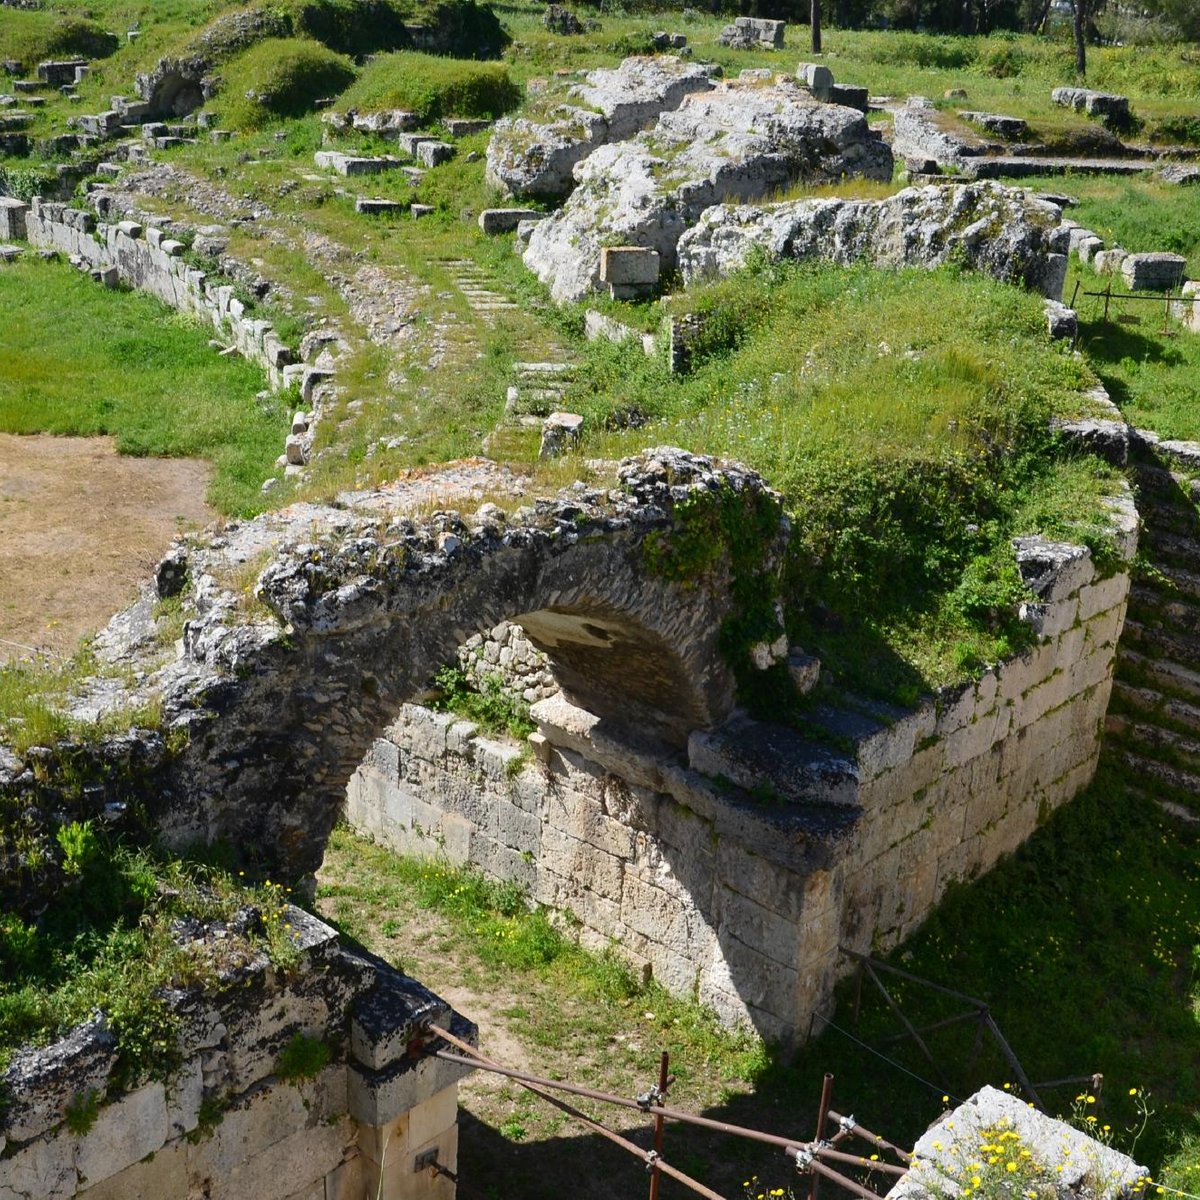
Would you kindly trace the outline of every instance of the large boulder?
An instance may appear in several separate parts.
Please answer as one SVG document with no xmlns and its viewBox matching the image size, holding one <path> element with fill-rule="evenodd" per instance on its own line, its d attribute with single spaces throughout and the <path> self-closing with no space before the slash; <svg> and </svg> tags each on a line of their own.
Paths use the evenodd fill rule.
<svg viewBox="0 0 1200 1200">
<path fill-rule="evenodd" d="M 1051 96 L 1053 104 L 1070 108 L 1096 118 L 1112 129 L 1125 129 L 1131 127 L 1132 121 L 1128 97 L 1084 88 L 1067 86 L 1053 89 Z"/>
<path fill-rule="evenodd" d="M 729 274 L 745 265 L 752 251 L 765 252 L 769 259 L 816 259 L 846 265 L 864 260 L 885 267 L 917 266 L 931 268 L 953 260 L 1007 282 L 1020 283 L 1057 300 L 1061 297 L 1067 259 L 1053 250 L 1053 234 L 1060 221 L 1059 208 L 1024 191 L 990 181 L 908 188 L 884 200 L 807 199 L 767 207 L 717 206 L 704 211 L 697 224 L 680 239 L 677 263 L 686 283 Z"/>
<path fill-rule="evenodd" d="M 515 196 L 555 199 L 565 197 L 573 188 L 572 168 L 600 145 L 628 138 L 654 121 L 662 112 L 678 108 L 687 95 L 714 87 L 707 68 L 669 56 L 628 58 L 618 67 L 591 71 L 580 82 L 563 89 L 561 103 L 554 105 L 552 92 L 543 99 L 544 120 L 520 117 L 498 121 L 487 150 L 488 181 Z"/>
<path fill-rule="evenodd" d="M 827 182 L 846 176 L 891 179 L 892 153 L 868 128 L 861 112 L 815 101 L 795 83 L 785 82 L 769 87 L 726 86 L 717 91 L 691 96 L 677 111 L 662 113 L 654 127 L 626 142 L 601 146 L 575 168 L 577 187 L 563 209 L 533 230 L 523 259 L 560 302 L 582 299 L 598 287 L 601 250 L 606 245 L 640 246 L 658 251 L 664 272 L 675 268 L 677 242 L 707 207 L 729 201 L 752 201 L 798 181 Z"/>
</svg>

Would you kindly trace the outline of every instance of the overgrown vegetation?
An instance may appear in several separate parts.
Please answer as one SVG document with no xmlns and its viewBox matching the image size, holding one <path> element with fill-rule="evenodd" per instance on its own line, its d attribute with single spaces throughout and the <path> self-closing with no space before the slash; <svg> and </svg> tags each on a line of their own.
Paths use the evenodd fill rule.
<svg viewBox="0 0 1200 1200">
<path fill-rule="evenodd" d="M 178 1021 L 164 997 L 165 987 L 219 986 L 219 978 L 249 964 L 263 949 L 284 966 L 295 956 L 278 887 L 249 888 L 220 867 L 127 847 L 108 838 L 90 822 L 72 822 L 58 827 L 56 853 L 60 882 L 52 902 L 28 920 L 9 909 L 0 914 L 0 1057 L 24 1044 L 47 1042 L 101 1013 L 117 1043 L 116 1089 L 143 1076 L 165 1078 L 179 1062 L 175 1038 Z M 204 926 L 216 922 L 230 932 L 204 944 Z M 36 866 L 19 857 L 5 869 L 30 870 Z M 81 1109 L 77 1120 L 84 1122 L 89 1114 Z"/>
<path fill-rule="evenodd" d="M 461 668 L 448 666 L 437 671 L 434 683 L 440 695 L 432 701 L 432 707 L 440 711 L 453 712 L 476 723 L 487 733 L 506 733 L 520 741 L 537 729 L 530 717 L 530 705 L 507 689 L 502 675 L 497 672 L 486 676 L 478 686 Z"/>
<path fill-rule="evenodd" d="M 736 458 L 760 469 L 781 492 L 794 521 L 785 586 L 795 639 L 813 649 L 840 679 L 903 701 L 1009 655 L 1031 637 L 1016 615 L 1023 590 L 1012 560 L 1011 537 L 1040 531 L 1104 546 L 1099 498 L 1118 485 L 1107 470 L 1093 459 L 1073 459 L 1056 449 L 1048 428 L 1051 416 L 1077 413 L 1089 370 L 1044 338 L 1041 304 L 1032 296 L 953 269 L 899 272 L 793 264 L 760 267 L 685 295 L 673 307 L 699 313 L 705 322 L 688 377 L 672 376 L 664 359 L 646 360 L 639 347 L 592 344 L 582 382 L 569 395 L 570 406 L 602 430 L 592 442 L 612 454 L 666 442 Z"/>
<path fill-rule="evenodd" d="M 7 9 L 0 25 L 0 59 L 17 61 L 29 72 L 41 61 L 56 58 L 81 57 L 90 59 L 103 58 L 113 53 L 119 45 L 117 38 L 100 24 L 84 15 L 66 15 L 48 11 Z"/>
<path fill-rule="evenodd" d="M 24 261 L 0 270 L 0 301 L 5 313 L 5 335 L 0 346 L 0 430 L 11 433 L 110 434 L 123 454 L 205 457 L 216 470 L 208 498 L 217 510 L 230 515 L 257 510 L 264 503 L 259 487 L 271 469 L 287 428 L 289 396 L 280 394 L 265 401 L 255 400 L 265 383 L 262 371 L 239 358 L 218 357 L 208 345 L 208 336 L 198 324 L 145 295 L 107 293 L 67 266 Z"/>
<path fill-rule="evenodd" d="M 341 106 L 363 112 L 392 108 L 411 111 L 423 122 L 437 121 L 445 117 L 496 118 L 515 107 L 521 100 L 522 92 L 504 65 L 440 57 L 409 50 L 377 58 L 364 69 L 357 81 L 339 100 Z"/>
</svg>

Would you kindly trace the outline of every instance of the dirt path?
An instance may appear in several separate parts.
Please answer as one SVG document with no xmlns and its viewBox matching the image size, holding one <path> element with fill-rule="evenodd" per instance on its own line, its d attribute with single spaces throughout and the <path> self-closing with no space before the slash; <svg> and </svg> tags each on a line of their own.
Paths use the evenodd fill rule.
<svg viewBox="0 0 1200 1200">
<path fill-rule="evenodd" d="M 203 501 L 212 471 L 206 463 L 195 460 L 136 458 L 117 455 L 111 439 L 0 435 L 0 662 L 22 656 L 28 646 L 69 654 L 80 637 L 97 630 L 132 597 L 178 530 L 209 524 L 216 515 Z"/>
</svg>

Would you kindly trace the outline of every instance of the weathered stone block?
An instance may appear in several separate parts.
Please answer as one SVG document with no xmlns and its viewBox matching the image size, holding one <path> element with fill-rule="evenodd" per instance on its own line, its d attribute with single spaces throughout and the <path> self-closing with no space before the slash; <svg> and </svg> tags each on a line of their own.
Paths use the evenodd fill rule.
<svg viewBox="0 0 1200 1200">
<path fill-rule="evenodd" d="M 31 207 L 23 201 L 10 197 L 0 197 L 0 241 L 25 240 L 27 235 L 26 220 Z"/>
<path fill-rule="evenodd" d="M 660 270 L 660 255 L 656 250 L 633 246 L 602 248 L 600 256 L 600 282 L 609 286 L 614 298 L 632 298 L 656 287 Z"/>
<path fill-rule="evenodd" d="M 145 1160 L 136 1163 L 108 1179 L 91 1184 L 82 1194 L 89 1200 L 165 1200 L 188 1195 L 187 1145 L 181 1141 L 166 1146 Z"/>
<path fill-rule="evenodd" d="M 803 62 L 798 65 L 796 74 L 800 84 L 809 89 L 816 98 L 825 101 L 831 101 L 834 82 L 834 77 L 829 68 L 823 65 Z"/>
<path fill-rule="evenodd" d="M 1173 291 L 1181 286 L 1187 264 L 1186 259 L 1180 255 L 1169 253 L 1144 253 L 1140 254 L 1129 254 L 1120 264 L 1121 273 L 1131 290 Z"/>
<path fill-rule="evenodd" d="M 76 1163 L 80 1175 L 89 1180 L 96 1181 L 107 1179 L 160 1149 L 166 1142 L 169 1129 L 164 1084 L 155 1081 L 101 1108 L 94 1125 L 78 1144 Z"/>
<path fill-rule="evenodd" d="M 0 1187 L 5 1200 L 68 1200 L 76 1194 L 78 1179 L 75 1163 L 76 1138 L 67 1131 L 55 1137 L 41 1137 L 34 1140 L 0 1163 Z"/>
<path fill-rule="evenodd" d="M 493 236 L 513 231 L 524 221 L 536 222 L 544 219 L 549 215 L 537 210 L 522 208 L 496 208 L 483 210 L 480 214 L 478 220 L 479 227 L 485 235 Z"/>
<path fill-rule="evenodd" d="M 376 1071 L 386 1068 L 406 1054 L 409 1044 L 417 1031 L 431 1023 L 443 1024 L 450 1019 L 451 1010 L 448 1004 L 420 983 L 396 971 L 379 969 L 375 988 L 355 1002 L 351 1017 L 351 1052 L 357 1062 Z"/>
</svg>

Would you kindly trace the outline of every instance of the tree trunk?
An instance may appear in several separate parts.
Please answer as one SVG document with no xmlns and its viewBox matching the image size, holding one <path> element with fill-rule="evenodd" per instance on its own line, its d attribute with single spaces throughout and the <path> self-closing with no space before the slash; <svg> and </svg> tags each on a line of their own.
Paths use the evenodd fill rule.
<svg viewBox="0 0 1200 1200">
<path fill-rule="evenodd" d="M 963 36 L 969 36 L 972 32 L 972 0 L 962 0 L 961 7 L 961 12 L 960 31 Z"/>
<path fill-rule="evenodd" d="M 811 22 L 811 46 L 813 54 L 820 54 L 822 45 L 821 32 L 821 0 L 811 0 L 810 18 Z"/>
<path fill-rule="evenodd" d="M 1074 23 L 1074 35 L 1076 55 L 1076 73 L 1079 79 L 1083 80 L 1086 76 L 1086 25 L 1087 21 L 1086 0 L 1072 0 Z"/>
</svg>

